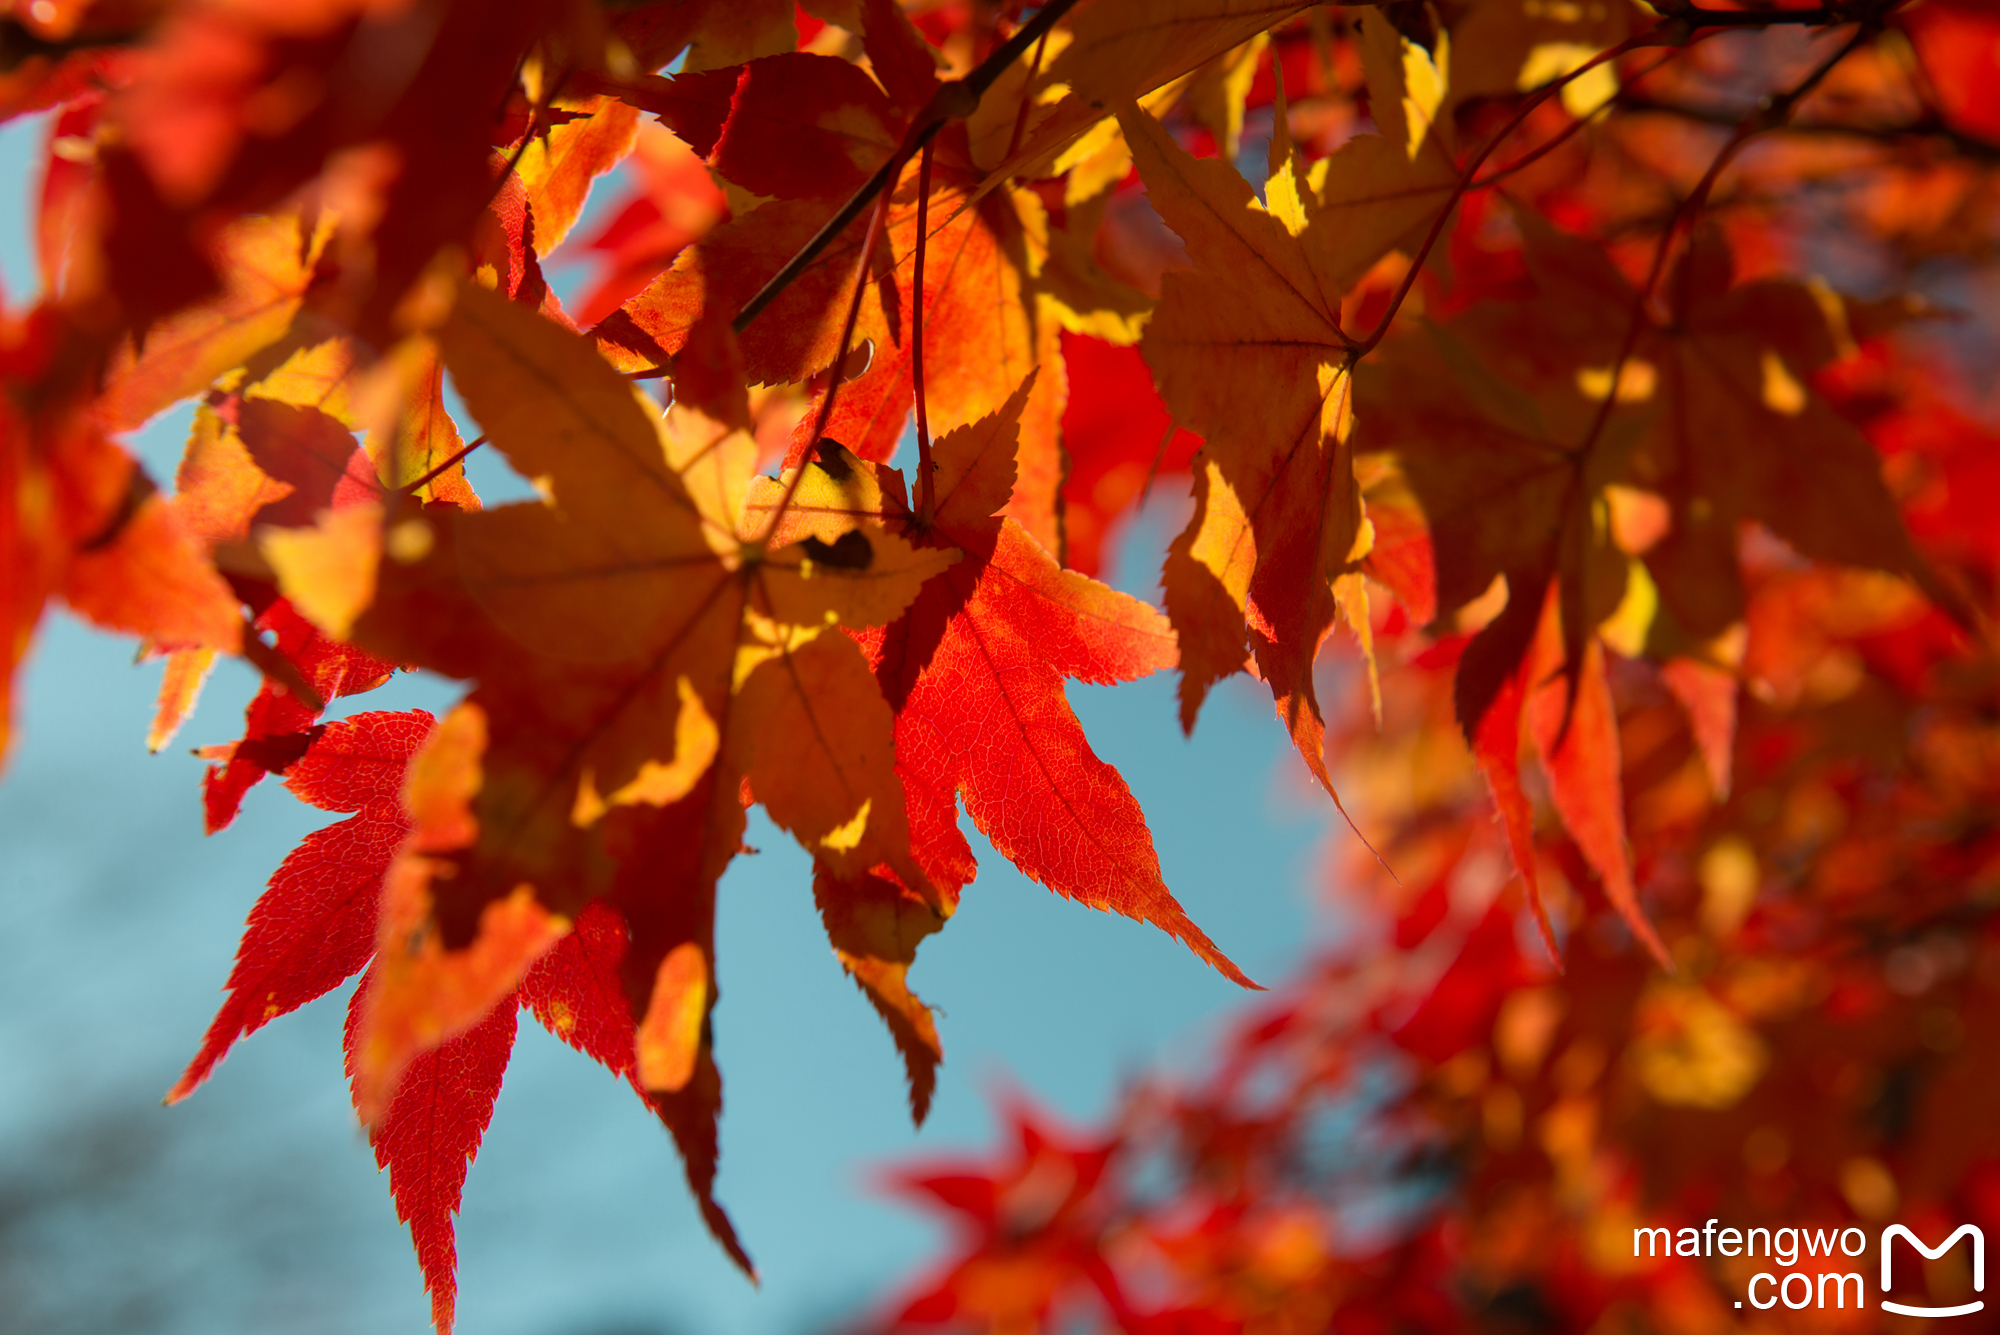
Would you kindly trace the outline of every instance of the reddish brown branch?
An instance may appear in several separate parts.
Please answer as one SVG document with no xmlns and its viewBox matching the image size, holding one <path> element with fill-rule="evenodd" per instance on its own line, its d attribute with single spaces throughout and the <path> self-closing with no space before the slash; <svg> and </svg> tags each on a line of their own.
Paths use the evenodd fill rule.
<svg viewBox="0 0 2000 1335">
<path fill-rule="evenodd" d="M 1077 0 L 1052 0 L 963 79 L 941 85 L 929 104 L 913 119 L 896 154 L 870 177 L 743 307 L 731 323 L 739 334 L 842 233 L 871 201 L 889 191 L 911 157 L 925 147 L 948 121 L 970 116 L 987 90 L 1023 52 L 1040 40 Z"/>
<path fill-rule="evenodd" d="M 1636 295 L 1617 358 L 1612 364 L 1610 386 L 1593 418 L 1588 432 L 1578 448 L 1578 457 L 1587 456 L 1603 432 L 1617 400 L 1617 388 L 1645 324 L 1647 309 L 1656 293 L 1678 234 L 1691 229 L 1705 206 L 1721 174 L 1749 140 L 1762 131 L 1781 127 L 1798 106 L 1842 60 L 1874 36 L 1878 26 L 1865 23 L 1835 52 L 1817 66 L 1795 87 L 1769 100 L 1749 116 L 1741 119 L 1686 199 L 1676 209 L 1658 243 L 1645 284 Z"/>
<path fill-rule="evenodd" d="M 835 356 L 829 368 L 827 390 L 816 416 L 808 447 L 774 511 L 771 524 L 755 544 L 760 550 L 767 547 L 782 521 L 805 475 L 806 465 L 815 458 L 832 414 L 845 373 L 845 366 L 858 320 L 859 309 L 869 280 L 869 270 L 875 246 L 885 227 L 889 196 L 884 194 L 877 199 L 857 262 L 853 290 Z"/>
<path fill-rule="evenodd" d="M 1018 150 L 1026 128 L 1033 101 L 1034 83 L 1040 72 L 1046 47 L 1047 33 L 1046 29 L 1036 44 L 1029 74 L 1024 84 L 1021 99 L 1007 149 L 1002 158 L 1003 162 L 1011 160 Z"/>
<path fill-rule="evenodd" d="M 464 460 L 471 453 L 488 442 L 489 436 L 482 435 L 449 456 L 417 479 L 399 488 L 399 492 L 404 495 L 412 495 L 435 480 L 451 468 Z"/>
<path fill-rule="evenodd" d="M 912 294 L 912 363 L 919 466 L 917 497 L 919 514 L 929 520 L 934 503 L 932 444 L 928 421 L 924 367 L 924 263 L 927 244 L 927 210 L 934 147 L 927 143 L 921 151 L 918 182 L 917 229 L 913 259 Z"/>
<path fill-rule="evenodd" d="M 1661 44 L 1660 33 L 1665 23 L 1609 48 L 1532 95 L 1461 171 L 1459 180 L 1437 215 L 1373 333 L 1365 341 L 1349 349 L 1349 366 L 1366 355 L 1381 343 L 1457 205 L 1476 180 L 1477 173 L 1502 142 L 1538 108 L 1574 80 L 1593 69 L 1632 50 Z"/>
</svg>

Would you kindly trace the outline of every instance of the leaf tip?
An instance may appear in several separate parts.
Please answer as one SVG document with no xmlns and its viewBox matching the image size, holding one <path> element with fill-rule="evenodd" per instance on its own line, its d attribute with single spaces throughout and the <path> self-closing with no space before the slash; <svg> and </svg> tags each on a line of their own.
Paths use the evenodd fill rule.
<svg viewBox="0 0 2000 1335">
<path fill-rule="evenodd" d="M 192 1094 L 201 1082 L 189 1073 L 183 1074 L 177 1082 L 166 1092 L 161 1101 L 161 1107 L 172 1107 L 183 1101 Z"/>
</svg>

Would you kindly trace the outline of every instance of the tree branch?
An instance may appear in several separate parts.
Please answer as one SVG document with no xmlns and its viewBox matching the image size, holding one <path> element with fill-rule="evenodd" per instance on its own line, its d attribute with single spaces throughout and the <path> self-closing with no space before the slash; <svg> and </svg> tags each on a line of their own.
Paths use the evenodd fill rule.
<svg viewBox="0 0 2000 1335">
<path fill-rule="evenodd" d="M 731 324 L 739 334 L 830 245 L 880 193 L 891 187 L 911 157 L 927 146 L 947 121 L 970 116 L 987 90 L 1023 52 L 1033 45 L 1076 4 L 1076 0 L 1052 0 L 963 79 L 944 83 L 911 123 L 895 155 L 871 176 L 772 278 L 742 307 Z"/>
<path fill-rule="evenodd" d="M 1591 70 L 1632 50 L 1660 44 L 1680 45 L 1680 41 L 1661 42 L 1660 35 L 1665 23 L 1604 51 L 1532 95 L 1461 171 L 1457 184 L 1438 213 L 1373 333 L 1363 342 L 1350 347 L 1347 364 L 1351 366 L 1374 349 L 1386 335 L 1460 199 L 1473 185 L 1482 166 L 1513 131 L 1526 121 L 1527 117 L 1570 83 Z"/>
<path fill-rule="evenodd" d="M 1844 23 L 1869 21 L 1894 5 L 1879 3 L 1827 3 L 1810 9 L 1716 10 L 1699 7 L 1686 0 L 1656 0 L 1652 7 L 1668 19 L 1683 21 L 1697 28 L 1760 28 L 1785 25 L 1798 26 L 1836 26 Z"/>
<path fill-rule="evenodd" d="M 1820 63 L 1796 86 L 1774 97 L 1736 123 L 1735 129 L 1685 200 L 1676 209 L 1660 239 L 1645 283 L 1636 295 L 1624 340 L 1612 366 L 1609 387 L 1577 452 L 1578 459 L 1587 456 L 1599 438 L 1617 401 L 1617 388 L 1645 323 L 1647 308 L 1657 290 L 1677 235 L 1692 227 L 1709 198 L 1721 174 L 1749 140 L 1762 131 L 1782 127 L 1795 108 L 1851 53 L 1873 38 L 1880 26 L 1876 23 L 1862 24 L 1840 48 Z"/>
<path fill-rule="evenodd" d="M 1844 137 L 1893 146 L 1912 140 L 1940 140 L 1961 154 L 1979 161 L 2000 163 L 2000 144 L 1957 130 L 1933 114 L 1904 124 L 1865 125 L 1830 122 L 1790 123 L 1776 129 L 1788 134 Z M 1734 127 L 1739 118 L 1726 110 L 1666 102 L 1622 93 L 1616 104 L 1620 110 L 1668 115 L 1703 124 Z"/>
<path fill-rule="evenodd" d="M 1907 0 L 1837 1 L 1812 10 L 1716 11 L 1667 0 L 1654 7 L 1669 16 L 1664 22 L 1605 51 L 1532 95 L 1465 167 L 1451 195 L 1438 214 L 1375 330 L 1367 340 L 1350 348 L 1349 366 L 1374 349 L 1384 338 L 1459 200 L 1471 189 L 1501 178 L 1554 146 L 1548 145 L 1482 183 L 1477 174 L 1493 152 L 1532 112 L 1582 74 L 1633 50 L 1656 46 L 1682 47 L 1695 38 L 1697 30 L 1793 23 L 1797 24 L 1860 22 L 1855 36 L 1831 59 L 1812 71 L 1801 84 L 1767 103 L 1738 124 L 1738 131 L 1710 168 L 1717 174 L 1746 139 L 1761 130 L 1781 127 L 1800 101 L 1809 94 L 1846 55 L 1878 32 L 1885 17 Z M 1707 176 L 1697 190 L 1704 198 L 1713 181 Z M 1680 219 L 1679 213 L 1662 245 L 1668 245 Z"/>
<path fill-rule="evenodd" d="M 483 434 L 453 453 L 412 482 L 405 484 L 397 489 L 401 495 L 410 496 L 436 480 L 451 468 L 460 463 L 474 451 L 487 443 L 489 437 Z"/>
</svg>

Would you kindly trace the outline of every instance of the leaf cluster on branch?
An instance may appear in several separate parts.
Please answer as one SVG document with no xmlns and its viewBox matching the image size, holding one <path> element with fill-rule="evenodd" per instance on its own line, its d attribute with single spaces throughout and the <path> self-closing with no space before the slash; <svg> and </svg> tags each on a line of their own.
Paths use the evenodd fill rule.
<svg viewBox="0 0 2000 1335">
<path fill-rule="evenodd" d="M 1881 1177 L 1942 1205 L 1978 1153 L 1962 1127 L 1891 1169 L 1908 1126 L 1863 1132 L 1839 1097 L 1800 1107 L 1827 1062 L 1954 1090 L 1989 1026 L 1961 1018 L 1990 988 L 1994 546 L 1977 498 L 1994 477 L 1980 381 L 1938 364 L 1980 337 L 1917 292 L 1971 292 L 1996 240 L 2000 22 L 1973 0 L 1850 0 L 1818 6 L 1487 0 L 1320 7 L 1291 0 L 642 0 L 38 0 L 0 15 L 0 113 L 46 115 L 34 301 L 0 309 L 4 692 L 51 598 L 165 660 L 153 749 L 172 738 L 219 654 L 241 654 L 263 674 L 240 741 L 203 748 L 211 833 L 266 774 L 341 820 L 306 838 L 252 910 L 222 1010 L 171 1099 L 192 1093 L 240 1036 L 356 977 L 345 1041 L 355 1103 L 417 1246 L 440 1330 L 454 1317 L 452 1216 L 504 1075 L 519 1009 L 629 1082 L 674 1138 L 709 1229 L 746 1272 L 750 1259 L 718 1202 L 715 893 L 757 803 L 812 856 L 814 897 L 834 953 L 891 1030 L 921 1122 L 943 1047 L 908 971 L 977 873 L 959 811 L 1016 867 L 1062 896 L 1154 924 L 1250 988 L 1170 893 L 1142 811 L 1071 712 L 1064 688 L 1178 670 L 1184 730 L 1223 678 L 1253 674 L 1343 826 L 1383 949 L 1319 964 L 1258 1014 L 1199 1097 L 1148 1086 L 1098 1145 L 1072 1146 L 1023 1112 L 1017 1164 L 912 1180 L 974 1221 L 968 1248 L 901 1315 L 1026 1330 L 1097 1304 L 1126 1329 L 1319 1329 L 1337 1313 L 1390 1328 L 1460 1329 L 1529 1291 L 1553 1330 L 1621 1311 L 1708 1311 L 1684 1269 L 1608 1270 L 1592 1239 L 1641 1210 L 1702 1210 L 1755 1140 L 1745 1210 L 1882 1204 Z M 1109 536 L 1154 491 L 1187 497 L 1186 527 L 1162 555 L 1163 611 L 1096 579 Z M 326 712 L 403 667 L 467 684 L 451 712 Z M 188 398 L 195 421 L 169 495 L 117 438 Z M 532 482 L 540 499 L 483 508 L 464 471 L 483 449 Z M 1341 1117 L 1396 1152 L 1313 1167 L 1315 1127 Z M 595 285 L 566 309 L 542 267 L 554 251 L 597 258 Z M 1360 1242 L 1351 1218 L 1397 1191 L 1426 1203 Z M 1147 1195 L 1127 1168 L 1146 1154 L 1172 1161 L 1179 1194 Z M 605 184 L 626 193 L 594 228 L 583 206 Z M 1518 1229 L 1550 1240 L 1533 1258 L 1505 1252 Z"/>
</svg>

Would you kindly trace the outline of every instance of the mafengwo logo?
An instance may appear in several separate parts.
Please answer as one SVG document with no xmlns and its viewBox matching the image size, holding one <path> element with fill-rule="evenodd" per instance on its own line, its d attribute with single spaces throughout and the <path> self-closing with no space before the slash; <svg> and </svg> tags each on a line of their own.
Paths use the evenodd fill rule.
<svg viewBox="0 0 2000 1335">
<path fill-rule="evenodd" d="M 1836 1256 L 1850 1262 L 1866 1256 L 1869 1238 L 1861 1229 L 1753 1228 L 1718 1228 L 1719 1220 L 1710 1218 L 1702 1229 L 1634 1228 L 1633 1256 L 1767 1257 L 1783 1270 L 1761 1270 L 1750 1277 L 1747 1294 L 1734 1305 L 1767 1310 L 1782 1304 L 1789 1309 L 1843 1309 L 1867 1307 L 1868 1296 L 1865 1273 L 1823 1267 Z M 1884 1227 L 1878 1242 L 1880 1309 L 1896 1314 L 1927 1319 L 1966 1316 L 1984 1310 L 1984 1298 L 1947 1304 L 1919 1303 L 1897 1294 L 1894 1273 L 1898 1239 L 1926 1261 L 1939 1263 L 1962 1242 L 1969 1243 L 1971 1291 L 1976 1294 L 1984 1292 L 1985 1250 L 1983 1230 L 1972 1224 L 1963 1224 L 1934 1246 L 1902 1223 Z"/>
<path fill-rule="evenodd" d="M 1983 1293 L 1985 1265 L 1983 1232 L 1975 1225 L 1963 1224 L 1936 1248 L 1928 1246 L 1910 1230 L 1901 1224 L 1892 1224 L 1885 1229 L 1881 1238 L 1881 1286 L 1886 1294 L 1891 1287 L 1893 1258 L 1890 1248 L 1893 1241 L 1899 1237 L 1906 1240 L 1928 1260 L 1938 1260 L 1962 1239 L 1970 1238 L 1973 1291 Z M 1942 1317 L 1967 1315 L 1984 1309 L 1983 1299 L 1947 1307 L 1930 1307 L 1904 1304 L 1884 1297 L 1881 1302 L 1882 1309 L 1898 1314 L 1922 1317 Z"/>
</svg>

